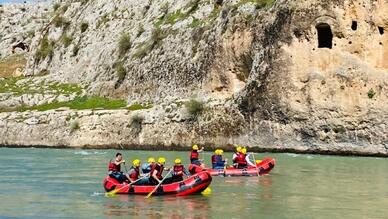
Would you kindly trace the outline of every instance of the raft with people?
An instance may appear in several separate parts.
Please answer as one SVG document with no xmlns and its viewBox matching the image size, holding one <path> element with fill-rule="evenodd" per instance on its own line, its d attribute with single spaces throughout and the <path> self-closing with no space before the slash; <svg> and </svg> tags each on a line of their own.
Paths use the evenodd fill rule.
<svg viewBox="0 0 388 219">
<path fill-rule="evenodd" d="M 232 166 L 231 167 L 227 167 L 223 169 L 204 169 L 212 176 L 260 176 L 268 174 L 274 167 L 276 162 L 274 158 L 267 157 L 265 158 L 259 162 L 257 162 L 256 166 L 248 166 L 244 168 L 239 169 Z"/>
<path fill-rule="evenodd" d="M 176 182 L 169 184 L 163 184 L 156 189 L 153 195 L 170 195 L 183 196 L 200 193 L 206 189 L 211 183 L 212 179 L 211 175 L 207 172 L 200 172 L 193 175 L 182 181 Z M 127 183 L 120 183 L 115 179 L 111 177 L 107 176 L 104 180 L 104 187 L 107 193 L 113 190 L 117 190 L 116 194 L 127 194 L 146 195 L 153 191 L 156 187 L 156 185 L 131 185 Z"/>
</svg>

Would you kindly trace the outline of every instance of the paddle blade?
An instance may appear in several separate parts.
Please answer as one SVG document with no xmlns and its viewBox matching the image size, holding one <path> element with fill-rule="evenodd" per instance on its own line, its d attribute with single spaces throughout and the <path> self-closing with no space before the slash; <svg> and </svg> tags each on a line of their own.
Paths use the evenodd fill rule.
<svg viewBox="0 0 388 219">
<path fill-rule="evenodd" d="M 106 197 L 111 197 L 116 195 L 116 194 L 119 190 L 120 189 L 115 189 L 111 191 L 106 193 L 105 194 Z"/>
</svg>

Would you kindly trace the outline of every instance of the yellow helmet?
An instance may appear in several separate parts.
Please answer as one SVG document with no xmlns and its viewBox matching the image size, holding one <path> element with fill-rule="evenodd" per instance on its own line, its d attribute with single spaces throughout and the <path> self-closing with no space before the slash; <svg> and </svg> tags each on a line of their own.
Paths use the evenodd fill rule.
<svg viewBox="0 0 388 219">
<path fill-rule="evenodd" d="M 181 159 L 177 158 L 176 160 L 175 158 L 175 162 L 174 160 L 175 164 L 181 164 Z"/>
<path fill-rule="evenodd" d="M 198 145 L 193 145 L 192 148 L 194 150 L 199 150 Z"/>
<path fill-rule="evenodd" d="M 154 163 L 155 162 L 155 158 L 151 157 L 149 158 L 148 159 L 148 163 Z"/>
<path fill-rule="evenodd" d="M 236 151 L 239 152 L 241 152 L 242 148 L 243 147 L 239 146 L 237 148 L 236 146 Z"/>
<path fill-rule="evenodd" d="M 222 155 L 224 151 L 221 149 L 219 149 L 219 154 Z"/>
<path fill-rule="evenodd" d="M 216 149 L 214 152 L 214 154 L 218 155 L 219 153 L 219 149 Z"/>
<path fill-rule="evenodd" d="M 242 148 L 241 151 L 241 153 L 246 154 L 247 153 L 247 149 L 246 148 Z"/>
<path fill-rule="evenodd" d="M 164 157 L 161 157 L 158 159 L 158 163 L 163 164 L 167 161 L 166 160 Z"/>
<path fill-rule="evenodd" d="M 257 165 L 258 164 L 262 162 L 262 160 L 257 160 L 255 161 Z"/>
<path fill-rule="evenodd" d="M 136 167 L 140 166 L 140 160 L 139 159 L 135 159 L 134 161 L 133 159 L 133 165 Z"/>
</svg>

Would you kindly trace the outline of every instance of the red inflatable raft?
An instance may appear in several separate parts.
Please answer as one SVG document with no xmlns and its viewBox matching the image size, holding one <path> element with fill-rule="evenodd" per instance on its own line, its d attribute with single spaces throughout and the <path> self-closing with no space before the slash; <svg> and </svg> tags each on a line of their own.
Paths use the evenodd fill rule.
<svg viewBox="0 0 388 219">
<path fill-rule="evenodd" d="M 212 178 L 210 174 L 206 172 L 200 172 L 182 181 L 173 183 L 171 184 L 161 185 L 153 195 L 169 195 L 184 196 L 199 193 L 206 189 L 210 185 Z M 116 194 L 133 194 L 146 195 L 152 191 L 156 187 L 149 185 L 135 185 L 121 184 L 115 179 L 108 176 L 104 179 L 103 185 L 107 192 L 111 191 L 115 189 L 120 189 Z"/>
<path fill-rule="evenodd" d="M 274 168 L 275 164 L 275 159 L 266 157 L 268 158 L 264 158 L 261 162 L 256 165 L 256 167 L 252 166 L 243 169 L 239 169 L 231 167 L 224 169 L 207 169 L 205 170 L 213 176 L 252 176 L 263 175 L 267 174 Z"/>
</svg>

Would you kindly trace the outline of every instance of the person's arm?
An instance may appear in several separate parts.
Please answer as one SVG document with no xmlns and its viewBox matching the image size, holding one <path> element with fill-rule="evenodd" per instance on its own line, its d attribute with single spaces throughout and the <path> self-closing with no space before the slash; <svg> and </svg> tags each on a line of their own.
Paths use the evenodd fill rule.
<svg viewBox="0 0 388 219">
<path fill-rule="evenodd" d="M 237 155 L 235 152 L 232 156 L 232 160 L 234 161 L 236 159 Z"/>
<path fill-rule="evenodd" d="M 200 153 L 204 151 L 204 147 L 203 147 L 197 151 L 199 152 L 197 153 Z"/>
<path fill-rule="evenodd" d="M 253 166 L 254 166 L 256 165 L 252 163 L 249 158 L 250 158 L 249 154 L 250 155 L 249 153 L 246 157 L 246 161 L 248 165 Z"/>
<path fill-rule="evenodd" d="M 152 175 L 153 178 L 158 181 L 159 184 L 161 181 L 161 179 L 160 181 L 156 174 L 159 172 L 156 170 L 155 169 Z"/>
</svg>

